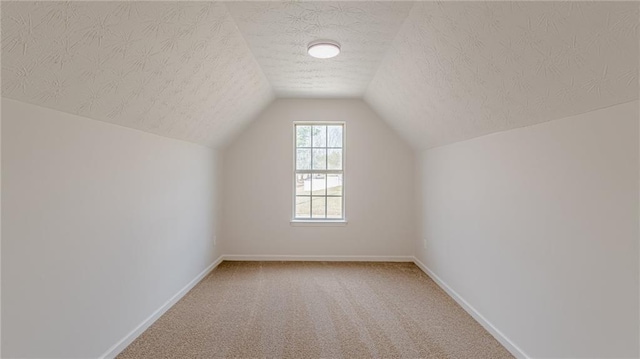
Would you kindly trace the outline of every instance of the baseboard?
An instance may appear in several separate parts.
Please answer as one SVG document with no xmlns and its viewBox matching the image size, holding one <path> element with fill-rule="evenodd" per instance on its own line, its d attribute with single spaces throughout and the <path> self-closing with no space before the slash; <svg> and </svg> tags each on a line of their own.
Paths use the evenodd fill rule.
<svg viewBox="0 0 640 359">
<path fill-rule="evenodd" d="M 451 297 L 469 314 L 480 324 L 513 355 L 517 358 L 522 359 L 529 359 L 530 357 L 521 349 L 516 345 L 492 324 L 455 291 L 450 287 L 423 263 L 418 259 L 414 257 L 414 263 L 424 272 L 440 287 Z"/>
<path fill-rule="evenodd" d="M 342 255 L 336 256 L 292 255 L 222 255 L 200 273 L 190 282 L 121 340 L 110 348 L 99 358 L 104 359 L 114 358 L 155 322 L 160 317 L 223 261 L 346 261 L 369 262 L 413 262 L 452 298 L 512 354 L 517 358 L 524 359 L 529 359 L 530 357 L 487 320 L 473 307 L 416 257 L 410 256 L 346 256 Z"/>
<path fill-rule="evenodd" d="M 107 350 L 103 355 L 98 358 L 103 359 L 107 359 L 114 358 L 121 352 L 168 310 L 186 294 L 223 261 L 223 256 L 221 256 L 212 263 L 200 273 L 191 281 L 172 297 L 146 319 L 117 343 Z"/>
<path fill-rule="evenodd" d="M 329 261 L 343 261 L 366 262 L 414 262 L 414 257 L 410 256 L 366 256 L 334 255 L 256 255 L 224 255 L 222 260 L 229 261 Z"/>
</svg>

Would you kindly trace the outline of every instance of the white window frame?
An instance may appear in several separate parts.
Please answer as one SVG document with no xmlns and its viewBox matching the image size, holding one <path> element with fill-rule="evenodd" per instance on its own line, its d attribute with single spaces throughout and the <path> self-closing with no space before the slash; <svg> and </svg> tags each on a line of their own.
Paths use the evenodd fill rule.
<svg viewBox="0 0 640 359">
<path fill-rule="evenodd" d="M 292 215 L 290 223 L 295 226 L 336 225 L 346 225 L 347 221 L 346 212 L 346 194 L 345 190 L 346 186 L 346 121 L 294 121 L 292 125 L 293 138 L 292 145 L 293 160 L 292 183 Z M 342 173 L 342 218 L 296 218 L 296 176 L 298 172 L 313 173 L 323 173 L 327 174 L 334 173 Z M 305 170 L 299 171 L 296 169 L 297 163 L 297 144 L 296 125 L 310 126 L 327 126 L 338 125 L 342 126 L 342 170 Z M 327 197 L 325 195 L 325 202 Z"/>
</svg>

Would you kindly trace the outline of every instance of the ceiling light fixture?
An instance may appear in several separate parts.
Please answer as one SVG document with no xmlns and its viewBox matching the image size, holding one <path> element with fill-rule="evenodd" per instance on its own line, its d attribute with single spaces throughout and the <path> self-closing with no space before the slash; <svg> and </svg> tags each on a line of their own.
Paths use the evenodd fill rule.
<svg viewBox="0 0 640 359">
<path fill-rule="evenodd" d="M 340 52 L 340 46 L 337 42 L 333 41 L 323 40 L 318 40 L 320 41 L 315 41 L 309 44 L 308 49 L 308 54 L 313 57 L 323 59 L 331 58 L 337 56 Z"/>
</svg>

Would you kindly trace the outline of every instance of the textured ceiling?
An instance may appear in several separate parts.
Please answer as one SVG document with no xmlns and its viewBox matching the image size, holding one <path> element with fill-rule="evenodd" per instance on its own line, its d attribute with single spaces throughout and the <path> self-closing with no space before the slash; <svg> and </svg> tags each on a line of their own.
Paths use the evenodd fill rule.
<svg viewBox="0 0 640 359">
<path fill-rule="evenodd" d="M 638 99 L 638 2 L 240 2 L 6 2 L 2 2 L 2 96 L 166 136 L 217 147 L 223 145 L 260 112 L 274 97 L 361 97 L 416 148 L 430 148 L 493 132 L 525 126 Z M 340 42 L 344 51 L 335 59 L 319 60 L 306 56 L 306 45 L 313 40 L 329 38 Z"/>
<path fill-rule="evenodd" d="M 227 5 L 257 60 L 278 96 L 283 97 L 362 97 L 389 46 L 413 5 L 409 2 L 234 2 Z M 339 56 L 330 60 L 315 59 L 307 55 L 306 50 L 309 43 L 319 39 L 338 40 L 343 50 Z"/>
<path fill-rule="evenodd" d="M 266 106 L 273 98 L 271 87 L 251 53 L 224 4 L 196 2 L 2 2 L 2 95 L 11 98 L 149 132 L 211 146 L 221 145 Z"/>
<path fill-rule="evenodd" d="M 494 132 L 538 123 L 585 112 L 638 98 L 638 3 L 607 2 L 422 2 L 415 5 L 365 94 L 366 101 L 416 148 L 430 148 Z"/>
</svg>

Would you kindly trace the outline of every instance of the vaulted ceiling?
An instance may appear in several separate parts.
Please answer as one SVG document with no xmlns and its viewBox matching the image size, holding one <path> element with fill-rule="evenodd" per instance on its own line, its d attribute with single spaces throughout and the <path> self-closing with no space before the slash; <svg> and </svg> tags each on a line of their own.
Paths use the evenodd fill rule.
<svg viewBox="0 0 640 359">
<path fill-rule="evenodd" d="M 257 115 L 274 97 L 272 89 L 224 4 L 219 2 L 196 3 L 192 2 L 117 2 L 2 2 L 2 96 L 170 137 L 218 147 Z"/>
<path fill-rule="evenodd" d="M 227 5 L 257 60 L 278 96 L 285 97 L 362 97 L 394 38 L 414 4 L 407 2 L 372 2 L 368 3 L 332 2 L 257 2 L 234 2 Z M 307 53 L 307 43 L 317 39 L 331 39 L 339 42 L 344 51 L 336 58 L 329 60 L 320 60 L 310 57 Z"/>
<path fill-rule="evenodd" d="M 166 136 L 217 147 L 224 145 L 276 97 L 361 97 L 416 148 L 429 148 L 494 132 L 538 123 L 638 99 L 638 3 L 628 2 L 156 2 L 2 2 L 2 96 Z M 306 55 L 306 44 L 317 39 L 331 39 L 340 42 L 343 52 L 335 59 L 319 60 Z"/>
<path fill-rule="evenodd" d="M 434 147 L 498 131 L 530 125 L 581 113 L 638 98 L 638 3 L 608 2 L 515 2 L 452 2 L 448 3 L 420 2 L 414 6 L 368 89 L 365 99 L 374 109 L 416 147 Z"/>
</svg>

